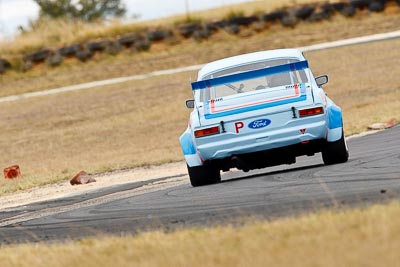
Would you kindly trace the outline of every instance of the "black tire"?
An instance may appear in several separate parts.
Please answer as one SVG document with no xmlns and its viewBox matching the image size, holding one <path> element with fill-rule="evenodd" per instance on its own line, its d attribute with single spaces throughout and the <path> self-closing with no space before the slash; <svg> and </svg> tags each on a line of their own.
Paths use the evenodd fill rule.
<svg viewBox="0 0 400 267">
<path fill-rule="evenodd" d="M 343 16 L 348 17 L 353 17 L 355 15 L 356 11 L 356 10 L 353 6 L 347 5 L 349 6 L 345 6 L 340 12 Z"/>
<path fill-rule="evenodd" d="M 368 7 L 369 11 L 374 12 L 383 12 L 385 8 L 384 3 L 380 2 L 372 2 Z"/>
<path fill-rule="evenodd" d="M 220 170 L 211 166 L 202 166 L 190 167 L 187 165 L 188 172 L 191 184 L 194 187 L 206 185 L 213 184 L 220 182 L 221 180 Z"/>
<path fill-rule="evenodd" d="M 333 142 L 327 142 L 324 147 L 322 151 L 322 158 L 325 165 L 329 165 L 347 162 L 349 157 L 349 153 L 347 147 L 344 135 L 342 132 L 342 136 L 340 140 Z"/>
</svg>

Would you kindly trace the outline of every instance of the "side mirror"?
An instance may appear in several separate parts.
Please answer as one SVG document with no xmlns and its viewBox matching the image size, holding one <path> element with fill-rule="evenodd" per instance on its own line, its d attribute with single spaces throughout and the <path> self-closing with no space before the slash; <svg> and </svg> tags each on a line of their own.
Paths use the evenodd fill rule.
<svg viewBox="0 0 400 267">
<path fill-rule="evenodd" d="M 329 79 L 328 80 L 328 75 L 323 75 L 316 77 L 315 80 L 318 86 L 321 87 L 323 85 L 328 83 Z"/>
<path fill-rule="evenodd" d="M 194 100 L 192 99 L 188 100 L 187 101 L 186 99 L 185 104 L 188 109 L 193 109 L 194 107 Z"/>
</svg>

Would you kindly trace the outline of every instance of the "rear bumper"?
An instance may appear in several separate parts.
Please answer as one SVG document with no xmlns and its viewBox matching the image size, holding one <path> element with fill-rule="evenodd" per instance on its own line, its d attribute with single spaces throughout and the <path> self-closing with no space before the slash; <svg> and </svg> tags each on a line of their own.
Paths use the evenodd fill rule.
<svg viewBox="0 0 400 267">
<path fill-rule="evenodd" d="M 271 129 L 267 131 L 256 132 L 253 134 L 240 136 L 230 133 L 221 134 L 216 137 L 210 137 L 210 141 L 197 146 L 197 150 L 203 160 L 212 160 L 230 158 L 235 155 L 245 154 L 269 150 L 293 145 L 308 141 L 326 139 L 327 127 L 326 123 L 322 115 L 318 120 L 314 119 L 314 121 L 306 124 L 288 126 L 278 129 Z"/>
</svg>

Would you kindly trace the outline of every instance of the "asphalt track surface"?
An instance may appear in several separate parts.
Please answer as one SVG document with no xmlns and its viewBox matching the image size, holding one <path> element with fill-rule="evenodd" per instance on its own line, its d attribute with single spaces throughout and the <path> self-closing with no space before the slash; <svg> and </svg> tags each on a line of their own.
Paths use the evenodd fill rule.
<svg viewBox="0 0 400 267">
<path fill-rule="evenodd" d="M 140 231 L 154 229 L 170 230 L 190 226 L 208 226 L 229 223 L 239 223 L 249 218 L 271 219 L 283 216 L 291 216 L 328 207 L 338 208 L 357 207 L 399 199 L 400 193 L 400 126 L 374 134 L 348 140 L 350 158 L 347 163 L 329 166 L 324 166 L 320 154 L 310 157 L 301 157 L 296 164 L 263 169 L 246 173 L 242 172 L 233 172 L 223 176 L 223 181 L 219 184 L 195 188 L 191 187 L 184 174 L 109 188 L 87 194 L 15 208 L 0 214 L 0 244 L 43 241 L 55 241 L 107 234 L 119 235 L 136 233 Z M 138 194 L 136 190 L 151 185 L 154 190 Z M 29 219 L 32 214 L 43 214 L 35 219 Z M 81 206 L 89 201 L 94 203 Z"/>
</svg>

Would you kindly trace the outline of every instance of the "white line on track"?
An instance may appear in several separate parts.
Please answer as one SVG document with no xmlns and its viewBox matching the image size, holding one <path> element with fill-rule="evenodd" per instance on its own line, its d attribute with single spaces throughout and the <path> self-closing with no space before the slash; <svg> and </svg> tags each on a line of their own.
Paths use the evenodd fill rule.
<svg viewBox="0 0 400 267">
<path fill-rule="evenodd" d="M 44 96 L 73 91 L 89 89 L 91 88 L 122 83 L 129 81 L 146 79 L 152 77 L 167 75 L 197 70 L 199 70 L 204 64 L 196 65 L 184 67 L 151 72 L 150 73 L 130 76 L 116 78 L 98 81 L 91 82 L 51 89 L 41 91 L 8 96 L 0 98 L 0 102 L 7 102 L 40 96 Z M 378 41 L 400 38 L 400 31 L 391 32 L 385 33 L 353 38 L 330 42 L 312 45 L 298 48 L 300 50 L 304 52 L 308 52 L 332 48 Z"/>
</svg>

